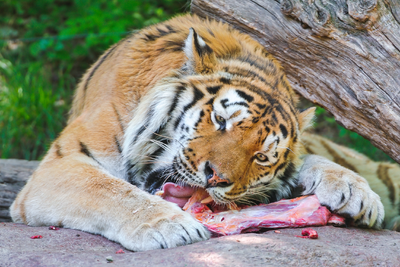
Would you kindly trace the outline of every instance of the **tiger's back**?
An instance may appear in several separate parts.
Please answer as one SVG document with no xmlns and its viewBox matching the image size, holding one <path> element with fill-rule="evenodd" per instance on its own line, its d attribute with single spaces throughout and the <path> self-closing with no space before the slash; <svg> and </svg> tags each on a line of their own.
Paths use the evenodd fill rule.
<svg viewBox="0 0 400 267">
<path fill-rule="evenodd" d="M 254 56 L 260 53 L 266 53 L 263 47 L 248 36 L 240 33 L 225 24 L 214 21 L 205 21 L 195 16 L 181 16 L 164 23 L 148 27 L 141 31 L 126 38 L 106 51 L 100 58 L 86 73 L 78 86 L 71 111 L 69 122 L 73 121 L 85 110 L 98 107 L 107 101 L 124 107 L 123 113 L 131 112 L 144 94 L 159 81 L 175 70 L 180 69 L 187 59 L 183 51 L 184 43 L 188 35 L 190 28 L 195 28 L 197 33 L 208 43 L 218 57 L 223 58 L 249 56 L 248 51 L 254 51 Z M 279 68 L 278 62 L 271 56 L 271 61 Z M 282 76 L 277 72 L 276 77 Z"/>
</svg>

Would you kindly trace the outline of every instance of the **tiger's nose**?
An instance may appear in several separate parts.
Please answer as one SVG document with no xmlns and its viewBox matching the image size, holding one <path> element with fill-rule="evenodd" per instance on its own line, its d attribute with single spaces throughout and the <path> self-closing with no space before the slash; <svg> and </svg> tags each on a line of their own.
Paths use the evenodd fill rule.
<svg viewBox="0 0 400 267">
<path fill-rule="evenodd" d="M 204 170 L 206 177 L 207 181 L 207 185 L 206 188 L 215 187 L 226 187 L 231 185 L 232 184 L 228 179 L 224 179 L 218 176 L 216 172 L 209 162 L 207 162 Z"/>
</svg>

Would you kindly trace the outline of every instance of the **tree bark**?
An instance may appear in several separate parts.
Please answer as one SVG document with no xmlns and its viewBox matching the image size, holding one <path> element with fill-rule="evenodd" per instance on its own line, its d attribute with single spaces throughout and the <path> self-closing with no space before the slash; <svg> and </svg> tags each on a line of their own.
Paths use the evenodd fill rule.
<svg viewBox="0 0 400 267">
<path fill-rule="evenodd" d="M 250 35 L 259 42 L 280 61 L 293 88 L 307 99 L 329 110 L 340 124 L 370 140 L 376 146 L 400 163 L 400 1 L 395 0 L 224 0 L 192 0 L 191 11 L 197 15 L 223 21 Z"/>
<path fill-rule="evenodd" d="M 37 161 L 31 161 L 11 159 L 2 159 L 0 162 L 0 221 L 11 221 L 11 218 L 9 214 L 9 208 L 16 197 L 18 193 L 26 183 L 29 178 L 33 172 L 37 167 L 40 163 Z"/>
</svg>

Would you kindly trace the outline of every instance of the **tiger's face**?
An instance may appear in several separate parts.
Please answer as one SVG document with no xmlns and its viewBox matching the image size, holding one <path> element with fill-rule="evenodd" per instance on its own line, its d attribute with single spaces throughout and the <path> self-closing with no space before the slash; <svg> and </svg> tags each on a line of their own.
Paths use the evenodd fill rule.
<svg viewBox="0 0 400 267">
<path fill-rule="evenodd" d="M 258 64 L 265 66 L 263 70 L 252 68 L 249 63 L 237 59 L 225 60 L 216 60 L 211 48 L 191 31 L 186 46 L 189 61 L 177 75 L 162 82 L 140 105 L 147 106 L 146 114 L 151 114 L 150 117 L 138 114 L 136 120 L 143 121 L 143 125 L 136 125 L 132 131 L 135 137 L 131 142 L 131 151 L 142 151 L 141 156 L 131 155 L 131 165 L 143 188 L 153 193 L 167 181 L 205 188 L 216 202 L 227 204 L 237 202 L 266 201 L 273 194 L 278 198 L 286 196 L 295 185 L 292 177 L 297 165 L 299 150 L 299 137 L 302 130 L 312 117 L 313 109 L 300 113 L 294 107 L 294 96 L 279 68 L 267 58 L 260 56 Z M 187 49 L 191 44 L 193 49 Z M 144 161 L 152 164 L 141 163 Z"/>
<path fill-rule="evenodd" d="M 197 116 L 185 119 L 185 123 L 182 124 L 184 145 L 174 159 L 174 169 L 184 182 L 197 186 L 206 188 L 215 201 L 222 203 L 227 203 L 264 194 L 269 189 L 276 188 L 286 178 L 290 184 L 292 172 L 296 170 L 294 163 L 297 151 L 297 138 L 299 131 L 296 121 L 296 114 L 291 114 L 287 104 L 277 102 L 271 105 L 266 99 L 239 86 L 224 85 L 215 96 L 211 96 L 192 114 Z M 185 135 L 186 128 L 190 131 Z"/>
</svg>

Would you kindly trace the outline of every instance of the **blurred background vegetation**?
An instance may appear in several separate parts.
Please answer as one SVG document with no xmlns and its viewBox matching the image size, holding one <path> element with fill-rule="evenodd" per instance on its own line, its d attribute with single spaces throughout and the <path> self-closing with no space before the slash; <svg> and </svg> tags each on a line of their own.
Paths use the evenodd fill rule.
<svg viewBox="0 0 400 267">
<path fill-rule="evenodd" d="M 2 0 L 0 4 L 0 146 L 0 158 L 16 158 L 32 160 L 41 159 L 51 143 L 61 131 L 65 125 L 75 86 L 84 72 L 98 57 L 102 52 L 132 31 L 167 19 L 174 15 L 189 11 L 189 0 L 132 0 L 128 1 L 106 0 Z M 318 107 L 315 131 L 331 138 L 336 142 L 353 148 L 376 160 L 391 160 L 385 154 L 371 145 L 368 141 L 338 125 L 330 114 Z"/>
</svg>

